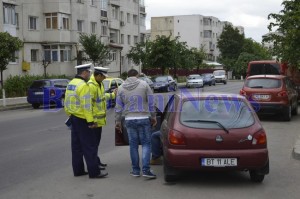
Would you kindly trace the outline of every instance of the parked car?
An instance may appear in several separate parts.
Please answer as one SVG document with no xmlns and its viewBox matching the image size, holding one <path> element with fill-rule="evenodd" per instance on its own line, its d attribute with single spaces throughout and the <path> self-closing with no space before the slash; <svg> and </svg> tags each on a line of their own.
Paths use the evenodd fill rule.
<svg viewBox="0 0 300 199">
<path fill-rule="evenodd" d="M 292 115 L 298 115 L 298 101 L 297 103 L 298 94 L 294 86 L 289 77 L 281 75 L 257 75 L 253 76 L 249 76 L 246 80 L 243 87 L 240 91 L 240 94 L 245 96 L 250 102 L 257 112 L 263 114 L 279 114 L 283 116 L 283 120 L 290 122 Z"/>
<path fill-rule="evenodd" d="M 197 74 L 191 74 L 193 75 L 189 75 L 187 78 L 186 86 L 187 88 L 194 87 L 203 87 L 204 83 L 203 85 L 203 77 L 201 75 Z"/>
<path fill-rule="evenodd" d="M 41 105 L 45 106 L 49 106 L 55 104 L 56 104 L 56 107 L 61 108 L 63 105 L 65 94 L 66 88 L 70 80 L 66 79 L 42 79 L 40 80 L 35 80 L 30 86 L 27 92 L 27 99 L 28 103 L 30 103 L 34 109 L 38 109 Z"/>
<path fill-rule="evenodd" d="M 153 81 L 149 78 L 144 76 L 145 77 L 139 77 L 139 79 L 140 79 L 147 82 L 150 87 L 154 93 L 154 85 Z"/>
<path fill-rule="evenodd" d="M 216 84 L 214 75 L 211 73 L 204 73 L 203 75 L 202 73 L 204 85 L 210 85 L 208 86 L 214 85 L 215 87 L 215 83 Z"/>
<path fill-rule="evenodd" d="M 250 104 L 244 96 L 221 93 L 206 93 L 192 92 L 188 95 L 174 94 L 167 104 L 162 116 L 161 131 L 162 137 L 164 168 L 164 180 L 168 182 L 176 180 L 181 171 L 187 170 L 218 171 L 228 171 L 232 170 L 243 171 L 249 171 L 251 180 L 255 182 L 262 182 L 266 174 L 269 174 L 269 162 L 266 133 L 257 116 Z"/>
<path fill-rule="evenodd" d="M 227 84 L 227 82 L 226 71 L 224 70 L 216 70 L 213 72 L 214 78 L 215 76 L 215 81 L 216 83 L 220 83 Z"/>
<path fill-rule="evenodd" d="M 153 79 L 154 87 L 154 91 L 163 91 L 167 92 L 172 91 L 176 91 L 177 89 L 177 83 L 173 78 L 173 77 L 169 75 L 167 76 L 158 76 L 154 78 Z"/>
<path fill-rule="evenodd" d="M 106 93 L 112 93 L 114 89 L 118 88 L 118 87 L 125 81 L 120 78 L 108 77 L 107 78 L 103 80 L 103 85 Z M 115 107 L 116 101 L 115 99 L 111 99 L 107 101 L 107 108 Z"/>
</svg>

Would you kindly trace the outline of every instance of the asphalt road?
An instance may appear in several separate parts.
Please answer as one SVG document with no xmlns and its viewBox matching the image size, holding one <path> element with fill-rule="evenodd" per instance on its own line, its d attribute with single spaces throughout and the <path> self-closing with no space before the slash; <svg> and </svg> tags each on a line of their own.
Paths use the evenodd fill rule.
<svg viewBox="0 0 300 199">
<path fill-rule="evenodd" d="M 163 179 L 163 173 L 162 166 L 153 166 L 152 168 L 159 177 L 155 180 L 147 180 L 143 178 L 134 178 L 129 175 L 130 167 L 129 151 L 128 147 L 114 147 L 114 118 L 113 109 L 108 112 L 108 125 L 104 127 L 100 150 L 103 160 L 109 164 L 108 169 L 109 177 L 105 179 L 90 179 L 86 176 L 72 177 L 70 142 L 70 133 L 63 123 L 66 118 L 63 110 L 50 112 L 41 110 L 26 109 L 0 112 L 0 199 L 46 199 L 50 198 L 61 199 L 71 198 L 75 199 L 96 198 L 107 199 L 173 198 L 206 198 L 270 198 L 274 199 L 289 198 L 299 198 L 300 192 L 300 161 L 292 158 L 292 149 L 300 133 L 300 116 L 293 117 L 291 122 L 282 122 L 278 116 L 262 118 L 262 123 L 267 133 L 270 159 L 270 173 L 261 184 L 252 183 L 249 178 L 249 174 L 245 172 L 214 173 L 210 172 L 199 172 L 187 173 L 179 182 L 172 184 L 166 184 Z M 225 92 L 238 93 L 243 82 L 230 82 L 226 85 L 218 84 L 217 86 L 205 87 L 204 92 Z"/>
</svg>

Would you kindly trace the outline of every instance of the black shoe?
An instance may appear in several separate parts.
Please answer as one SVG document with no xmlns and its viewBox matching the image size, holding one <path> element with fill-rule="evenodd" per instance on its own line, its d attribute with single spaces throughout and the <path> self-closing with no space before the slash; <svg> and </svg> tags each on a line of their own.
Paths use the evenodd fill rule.
<svg viewBox="0 0 300 199">
<path fill-rule="evenodd" d="M 74 175 L 76 177 L 83 176 L 88 174 L 89 173 L 84 171 L 83 173 Z"/>
<path fill-rule="evenodd" d="M 99 167 L 100 170 L 105 170 L 106 168 L 101 166 L 100 164 Z"/>
<path fill-rule="evenodd" d="M 102 167 L 106 167 L 108 165 L 103 163 L 102 163 L 98 164 Z"/>
<path fill-rule="evenodd" d="M 91 177 L 88 177 L 94 179 L 99 178 L 103 178 L 107 176 L 109 174 L 107 173 L 100 173 L 99 175 Z"/>
</svg>

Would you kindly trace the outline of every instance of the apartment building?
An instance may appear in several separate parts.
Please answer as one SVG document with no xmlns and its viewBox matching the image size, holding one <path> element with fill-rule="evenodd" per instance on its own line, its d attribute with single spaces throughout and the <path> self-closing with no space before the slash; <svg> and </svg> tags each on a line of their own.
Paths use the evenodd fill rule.
<svg viewBox="0 0 300 199">
<path fill-rule="evenodd" d="M 44 66 L 47 65 L 47 74 L 64 74 L 70 76 L 75 74 L 74 66 L 80 64 L 76 58 L 82 56 L 82 47 L 79 42 L 79 37 L 80 33 L 95 34 L 100 38 L 103 43 L 109 45 L 111 49 L 110 57 L 105 66 L 110 68 L 109 73 L 112 76 L 117 76 L 133 67 L 140 70 L 139 66 L 135 66 L 125 57 L 131 46 L 145 38 L 145 21 L 146 15 L 144 1 L 134 0 L 29 0 L 0 0 L 0 31 L 7 31 L 12 35 L 20 38 L 24 43 L 24 47 L 17 53 L 18 59 L 11 61 L 7 70 L 4 71 L 4 80 L 10 75 L 40 74 L 41 76 L 44 72 Z"/>
<path fill-rule="evenodd" d="M 216 61 L 220 54 L 220 52 L 217 46 L 217 40 L 221 34 L 226 23 L 232 25 L 232 23 L 226 21 L 222 22 L 217 18 L 212 16 L 192 15 L 182 15 L 180 16 L 174 16 L 152 17 L 151 20 L 151 40 L 154 40 L 157 35 L 163 35 L 168 36 L 171 35 L 172 39 L 180 35 L 179 41 L 186 42 L 189 47 L 194 47 L 199 49 L 203 47 L 207 55 L 207 61 Z M 241 26 L 237 26 L 240 33 L 244 33 L 244 28 Z"/>
</svg>

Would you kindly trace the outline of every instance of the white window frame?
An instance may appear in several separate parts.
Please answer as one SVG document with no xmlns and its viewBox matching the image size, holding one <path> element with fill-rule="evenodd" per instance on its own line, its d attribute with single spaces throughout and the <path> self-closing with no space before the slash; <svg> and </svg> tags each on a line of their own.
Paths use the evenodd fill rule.
<svg viewBox="0 0 300 199">
<path fill-rule="evenodd" d="M 39 55 L 38 57 L 39 53 L 39 50 L 37 49 L 31 49 L 31 62 L 38 62 L 39 60 Z"/>
<path fill-rule="evenodd" d="M 38 27 L 37 29 L 38 25 L 38 17 L 34 16 L 29 16 L 28 21 L 28 29 L 31 30 L 38 30 Z"/>
<path fill-rule="evenodd" d="M 3 3 L 3 23 L 5 24 L 16 25 L 16 18 L 15 5 L 6 3 Z"/>
<path fill-rule="evenodd" d="M 130 13 L 127 13 L 127 23 L 130 23 L 131 22 L 131 18 L 129 17 L 131 17 Z"/>
<path fill-rule="evenodd" d="M 45 13 L 45 26 L 46 30 L 58 29 L 59 25 L 58 27 L 58 13 Z M 50 20 L 50 27 L 47 27 L 47 20 Z M 56 23 L 55 25 L 55 21 L 56 19 Z"/>
<path fill-rule="evenodd" d="M 97 22 L 91 22 L 91 33 L 96 34 L 97 32 Z"/>
<path fill-rule="evenodd" d="M 83 32 L 84 31 L 83 27 L 84 21 L 82 20 L 77 20 L 77 31 L 79 32 Z"/>
<path fill-rule="evenodd" d="M 131 45 L 131 35 L 127 35 L 127 44 L 130 45 Z"/>
<path fill-rule="evenodd" d="M 103 36 L 107 36 L 108 34 L 108 22 L 106 21 L 101 21 L 101 35 Z"/>
</svg>

